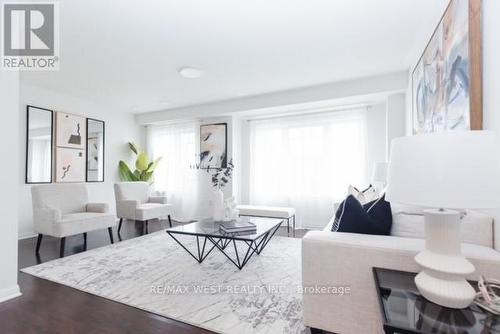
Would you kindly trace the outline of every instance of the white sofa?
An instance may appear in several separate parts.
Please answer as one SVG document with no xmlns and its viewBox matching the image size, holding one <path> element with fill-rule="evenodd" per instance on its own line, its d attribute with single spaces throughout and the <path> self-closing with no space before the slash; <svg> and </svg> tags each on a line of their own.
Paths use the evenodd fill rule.
<svg viewBox="0 0 500 334">
<path fill-rule="evenodd" d="M 303 294 L 303 312 L 305 326 L 341 334 L 383 333 L 381 312 L 374 281 L 372 267 L 379 267 L 412 272 L 418 272 L 419 268 L 413 258 L 420 251 L 425 248 L 424 231 L 424 219 L 421 215 L 404 213 L 393 209 L 393 224 L 390 236 L 383 236 L 336 232 L 331 232 L 331 223 L 322 231 L 313 231 L 306 234 L 302 241 L 302 283 L 304 287 L 321 286 L 330 286 L 349 287 L 350 293 L 342 296 L 338 295 Z M 493 248 L 493 219 L 483 214 L 469 211 L 462 221 L 462 252 L 476 266 L 476 272 L 468 278 L 476 281 L 480 274 L 490 277 L 500 278 L 500 253 Z"/>
<path fill-rule="evenodd" d="M 95 230 L 107 228 L 111 243 L 113 243 L 112 227 L 116 225 L 116 220 L 114 214 L 110 213 L 108 204 L 104 203 L 89 203 L 88 198 L 87 186 L 82 183 L 73 183 L 69 184 L 59 184 L 39 185 L 31 186 L 33 211 L 34 227 L 38 237 L 36 248 L 36 252 L 38 255 L 43 236 L 46 235 L 61 238 L 60 249 L 60 257 L 64 256 L 65 238 L 72 235 L 80 234 L 84 234 L 84 243 L 86 247 L 87 232 Z"/>
</svg>

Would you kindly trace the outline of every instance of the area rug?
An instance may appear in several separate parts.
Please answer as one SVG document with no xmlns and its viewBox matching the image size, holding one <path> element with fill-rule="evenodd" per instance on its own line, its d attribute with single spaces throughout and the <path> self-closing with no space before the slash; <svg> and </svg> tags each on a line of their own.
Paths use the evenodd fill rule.
<svg viewBox="0 0 500 334">
<path fill-rule="evenodd" d="M 160 315 L 220 333 L 301 333 L 305 331 L 302 320 L 301 273 L 301 239 L 274 237 L 260 255 L 252 257 L 241 271 L 215 248 L 201 265 L 196 261 L 169 236 L 163 231 L 155 233 L 26 268 L 21 271 L 29 274 Z M 195 239 L 185 239 L 187 247 L 196 251 Z"/>
</svg>

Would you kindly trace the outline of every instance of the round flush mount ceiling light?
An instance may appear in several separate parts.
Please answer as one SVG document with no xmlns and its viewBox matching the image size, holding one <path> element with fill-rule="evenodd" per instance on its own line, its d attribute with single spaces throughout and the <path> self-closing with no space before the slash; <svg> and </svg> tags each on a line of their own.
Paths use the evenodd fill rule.
<svg viewBox="0 0 500 334">
<path fill-rule="evenodd" d="M 178 71 L 181 76 L 185 78 L 192 79 L 198 78 L 202 76 L 203 72 L 201 70 L 191 67 L 181 67 Z"/>
</svg>

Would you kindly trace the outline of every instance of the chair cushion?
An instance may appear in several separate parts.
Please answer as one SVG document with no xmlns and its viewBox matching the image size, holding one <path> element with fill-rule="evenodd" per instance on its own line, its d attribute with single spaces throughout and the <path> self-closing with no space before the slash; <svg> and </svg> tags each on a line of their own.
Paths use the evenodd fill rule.
<svg viewBox="0 0 500 334">
<path fill-rule="evenodd" d="M 295 208 L 283 207 L 264 206 L 244 205 L 238 205 L 236 208 L 239 212 L 240 215 L 247 216 L 266 217 L 281 218 L 285 218 L 283 219 L 289 218 L 295 214 Z"/>
<path fill-rule="evenodd" d="M 116 220 L 113 214 L 107 213 L 81 212 L 83 213 L 75 213 L 63 215 L 59 221 L 54 224 L 55 237 L 61 237 L 78 234 L 114 226 L 116 225 Z"/>
<path fill-rule="evenodd" d="M 136 210 L 136 219 L 143 221 L 162 217 L 166 216 L 170 213 L 172 205 L 171 204 L 149 203 L 143 203 L 138 206 Z"/>
</svg>

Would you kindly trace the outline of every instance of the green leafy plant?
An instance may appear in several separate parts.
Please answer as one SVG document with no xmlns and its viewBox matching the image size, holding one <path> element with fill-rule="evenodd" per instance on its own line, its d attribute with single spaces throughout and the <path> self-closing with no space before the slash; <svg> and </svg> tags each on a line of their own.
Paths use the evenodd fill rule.
<svg viewBox="0 0 500 334">
<path fill-rule="evenodd" d="M 130 167 L 123 161 L 119 161 L 119 169 L 120 177 L 122 181 L 128 181 L 137 182 L 142 181 L 147 182 L 151 184 L 153 181 L 153 176 L 155 168 L 157 167 L 161 159 L 161 156 L 153 161 L 150 161 L 147 153 L 141 149 L 137 144 L 129 142 L 128 144 L 130 149 L 136 156 L 135 169 L 133 173 Z"/>
</svg>

